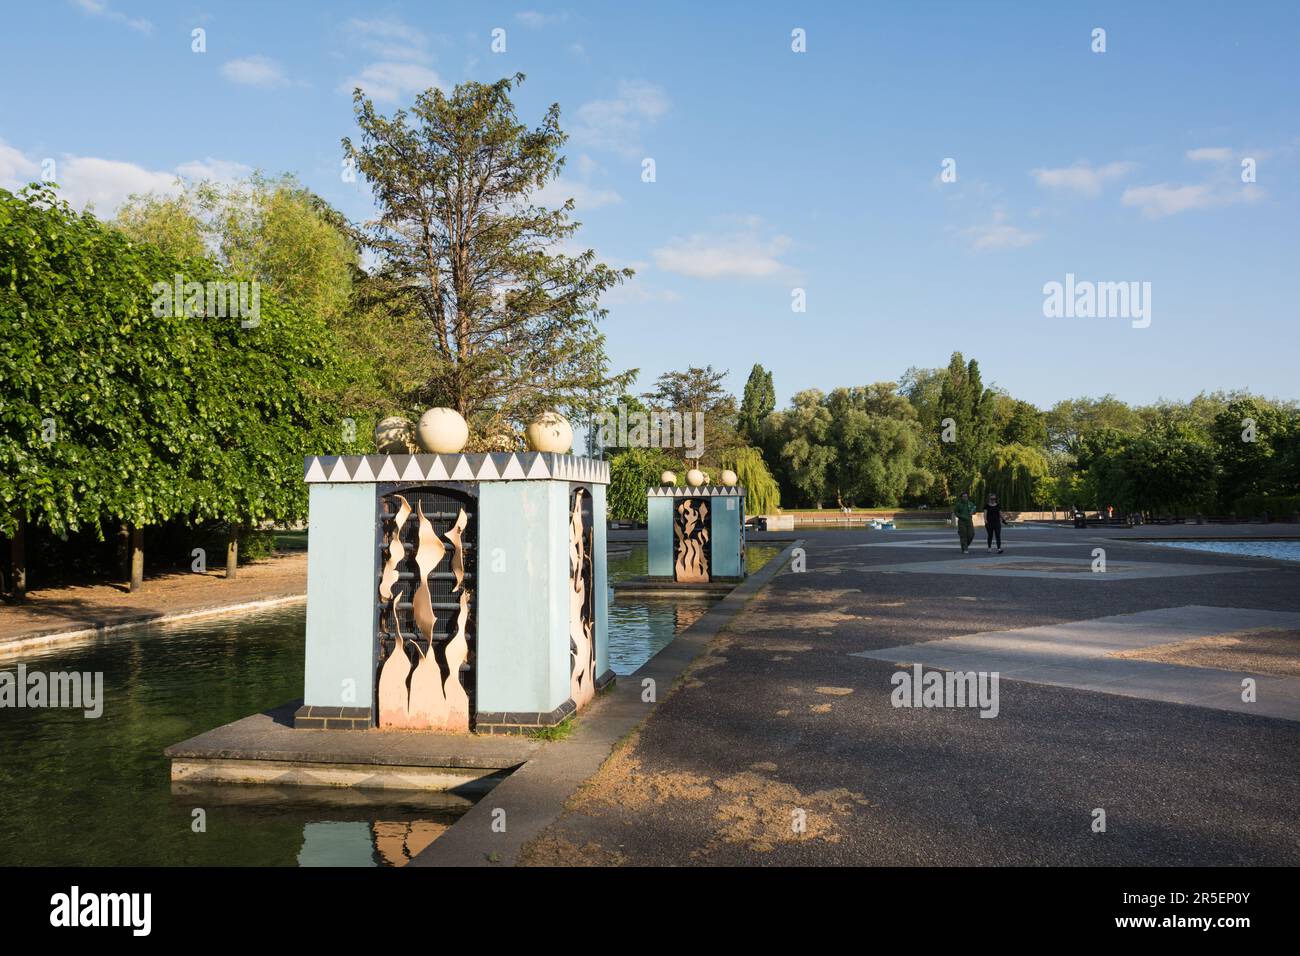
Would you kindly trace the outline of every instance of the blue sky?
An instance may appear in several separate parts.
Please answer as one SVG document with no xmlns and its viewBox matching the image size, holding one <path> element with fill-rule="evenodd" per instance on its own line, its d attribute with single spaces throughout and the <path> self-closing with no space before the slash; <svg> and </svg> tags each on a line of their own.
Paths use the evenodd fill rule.
<svg viewBox="0 0 1300 956">
<path fill-rule="evenodd" d="M 536 122 L 550 102 L 560 103 L 570 159 L 554 196 L 574 196 L 583 227 L 576 242 L 639 275 L 609 298 L 608 343 L 616 367 L 640 367 L 642 389 L 660 372 L 699 363 L 727 369 L 738 394 L 754 361 L 771 369 L 782 404 L 797 390 L 896 379 L 908 366 L 942 366 L 955 348 L 980 361 L 986 379 L 1044 407 L 1063 397 L 1112 392 L 1134 403 L 1234 387 L 1299 398 L 1295 375 L 1300 297 L 1290 285 L 1300 264 L 1300 5 L 1290 3 L 1070 4 L 992 3 L 561 3 L 134 3 L 127 0 L 52 0 L 4 7 L 0 40 L 0 184 L 8 189 L 36 177 L 48 157 L 71 200 L 109 214 L 129 191 L 170 188 L 176 175 L 230 177 L 252 168 L 291 173 L 358 221 L 372 210 L 366 184 L 342 181 L 340 138 L 355 132 L 349 90 L 359 82 L 386 112 L 408 104 L 420 88 L 527 73 L 515 102 L 524 121 Z M 1070 274 L 1093 282 L 1150 282 L 1150 327 L 1136 328 L 1125 318 L 1045 318 L 1043 285 Z M 206 53 L 191 51 L 193 29 L 206 30 Z M 807 312 L 792 312 L 792 289 L 805 290 Z M 791 50 L 793 29 L 806 30 L 806 53 Z M 493 29 L 505 29 L 505 53 L 491 51 Z M 1255 160 L 1256 182 L 1240 181 L 1245 158 Z M 1105 53 L 1092 52 L 1094 28 L 1105 29 Z M 956 182 L 940 179 L 946 158 L 956 160 Z M 654 158 L 656 181 L 642 182 L 644 158 Z"/>
</svg>

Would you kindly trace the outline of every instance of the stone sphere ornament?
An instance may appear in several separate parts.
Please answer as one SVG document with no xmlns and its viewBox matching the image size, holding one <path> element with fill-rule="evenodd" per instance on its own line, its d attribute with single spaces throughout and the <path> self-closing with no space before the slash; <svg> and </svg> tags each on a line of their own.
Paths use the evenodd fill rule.
<svg viewBox="0 0 1300 956">
<path fill-rule="evenodd" d="M 729 469 L 721 471 L 721 481 L 724 486 L 729 487 L 737 486 L 738 478 L 735 472 Z"/>
<path fill-rule="evenodd" d="M 677 478 L 674 472 L 670 471 L 664 471 L 661 476 L 661 484 L 676 486 Z"/>
<path fill-rule="evenodd" d="M 374 431 L 374 441 L 377 452 L 383 454 L 406 454 L 414 451 L 414 427 L 407 418 L 399 416 L 389 416 L 379 421 Z"/>
<path fill-rule="evenodd" d="M 456 454 L 462 452 L 468 441 L 468 427 L 463 417 L 454 409 L 443 407 L 435 407 L 427 410 L 421 417 L 416 428 L 416 440 L 420 448 L 425 452 L 435 454 Z"/>
<path fill-rule="evenodd" d="M 543 413 L 525 428 L 525 438 L 529 449 L 536 452 L 567 454 L 571 451 L 573 442 L 573 430 L 567 419 L 552 410 Z"/>
<path fill-rule="evenodd" d="M 705 484 L 706 480 L 705 474 L 700 469 L 690 469 L 687 473 L 686 478 L 687 484 L 693 487 L 699 487 Z"/>
</svg>

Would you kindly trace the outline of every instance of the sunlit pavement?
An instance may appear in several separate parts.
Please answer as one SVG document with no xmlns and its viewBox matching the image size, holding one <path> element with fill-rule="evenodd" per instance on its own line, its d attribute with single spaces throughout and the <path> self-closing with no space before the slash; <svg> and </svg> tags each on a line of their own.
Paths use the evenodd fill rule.
<svg viewBox="0 0 1300 956">
<path fill-rule="evenodd" d="M 662 701 L 640 731 L 570 803 L 570 809 L 525 855 L 525 860 L 645 864 L 1295 864 L 1300 861 L 1300 785 L 1293 770 L 1300 758 L 1293 680 L 1264 674 L 1255 677 L 1255 706 L 1242 698 L 1241 673 L 1228 671 L 1234 684 L 1189 704 L 1188 667 L 1109 657 L 1111 651 L 1265 626 L 1293 626 L 1300 609 L 1300 565 L 1162 549 L 1096 530 L 1012 528 L 1004 536 L 1005 555 L 988 555 L 981 533 L 967 556 L 942 532 L 814 532 L 806 535 L 806 573 L 782 573 L 734 620 L 673 694 Z M 995 717 L 975 706 L 896 706 L 897 677 L 917 663 L 975 671 L 1010 665 L 1000 683 Z M 1148 674 L 1129 688 L 1061 686 L 1107 668 L 1121 682 Z M 1093 571 L 1100 547 L 1107 571 Z M 1193 683 L 1223 677 L 1191 673 Z"/>
</svg>

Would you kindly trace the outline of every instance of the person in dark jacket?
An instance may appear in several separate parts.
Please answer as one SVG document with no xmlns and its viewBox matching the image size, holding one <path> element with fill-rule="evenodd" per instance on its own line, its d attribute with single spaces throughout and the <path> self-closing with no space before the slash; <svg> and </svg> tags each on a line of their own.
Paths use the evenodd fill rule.
<svg viewBox="0 0 1300 956">
<path fill-rule="evenodd" d="M 988 547 L 991 551 L 996 538 L 998 553 L 1003 553 L 1001 538 L 1001 533 L 1003 521 L 1001 511 L 996 494 L 989 494 L 987 500 L 984 516 Z"/>
</svg>

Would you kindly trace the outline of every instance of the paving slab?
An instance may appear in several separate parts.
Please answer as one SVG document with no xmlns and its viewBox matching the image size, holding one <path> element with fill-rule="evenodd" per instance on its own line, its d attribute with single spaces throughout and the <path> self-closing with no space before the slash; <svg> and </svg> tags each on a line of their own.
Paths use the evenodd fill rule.
<svg viewBox="0 0 1300 956">
<path fill-rule="evenodd" d="M 871 570 L 923 574 L 968 575 L 1065 580 L 1101 584 L 1153 578 L 1242 573 L 1251 569 L 1241 566 L 1193 564 L 1109 559 L 1105 572 L 1092 572 L 1092 558 L 1053 557 L 1044 559 L 1025 554 L 981 555 L 977 551 L 960 556 L 959 560 L 912 562 L 879 567 Z M 1042 564 L 1041 569 L 1018 566 L 1030 563 Z"/>
<path fill-rule="evenodd" d="M 164 754 L 174 761 L 196 762 L 226 760 L 287 762 L 291 763 L 454 768 L 484 770 L 507 770 L 521 765 L 537 753 L 543 744 L 531 738 L 511 735 L 461 735 L 403 731 L 307 730 L 292 728 L 292 715 L 300 702 L 293 702 L 269 711 L 243 718 L 168 747 Z"/>
<path fill-rule="evenodd" d="M 1257 714 L 1284 720 L 1300 720 L 1300 678 L 1255 675 L 1239 672 L 1111 656 L 1115 652 L 1251 629 L 1300 627 L 1300 613 L 1191 605 L 1105 617 L 1071 623 L 967 635 L 946 639 L 856 652 L 848 656 L 964 671 L 999 672 L 1002 678 Z M 1269 690 L 1252 702 L 1241 701 L 1242 680 L 1250 676 Z"/>
<path fill-rule="evenodd" d="M 1073 643 L 1107 653 L 1107 634 L 1118 632 L 1116 651 L 1147 639 L 1184 639 L 1207 621 L 1234 629 L 1245 608 L 1300 614 L 1300 571 L 1216 556 L 1168 555 L 1121 541 L 1103 541 L 1112 560 L 1238 567 L 1243 573 L 1132 579 L 1106 588 L 1038 578 L 887 573 L 901 553 L 896 548 L 855 547 L 886 535 L 858 530 L 806 534 L 807 572 L 777 575 L 711 646 L 706 667 L 679 684 L 538 840 L 527 862 L 657 866 L 716 865 L 1071 865 L 1300 865 L 1300 779 L 1289 769 L 1300 763 L 1300 722 L 1269 717 L 1226 699 L 1219 708 L 1109 693 L 1106 685 L 1140 673 L 1127 662 L 1086 688 L 1008 679 L 1000 684 L 1000 716 L 986 720 L 973 708 L 896 708 L 889 698 L 897 663 L 952 637 L 1075 625 L 1110 614 L 1110 624 L 1082 627 Z M 1030 667 L 1023 648 L 1004 656 L 1027 673 L 1068 681 L 1097 669 L 1086 653 L 1043 657 Z M 1109 828 L 1105 835 L 1090 830 L 1093 807 L 1106 808 Z M 1078 543 L 1081 531 L 1043 531 L 1049 541 Z M 792 832 L 789 819 L 795 809 L 807 811 L 808 831 Z M 883 660 L 848 656 L 865 648 L 888 650 Z M 1286 690 L 1260 678 L 1261 699 Z M 1160 697 L 1179 697 L 1174 684 L 1156 689 Z M 1156 621 L 1138 614 L 1165 611 Z"/>
</svg>

